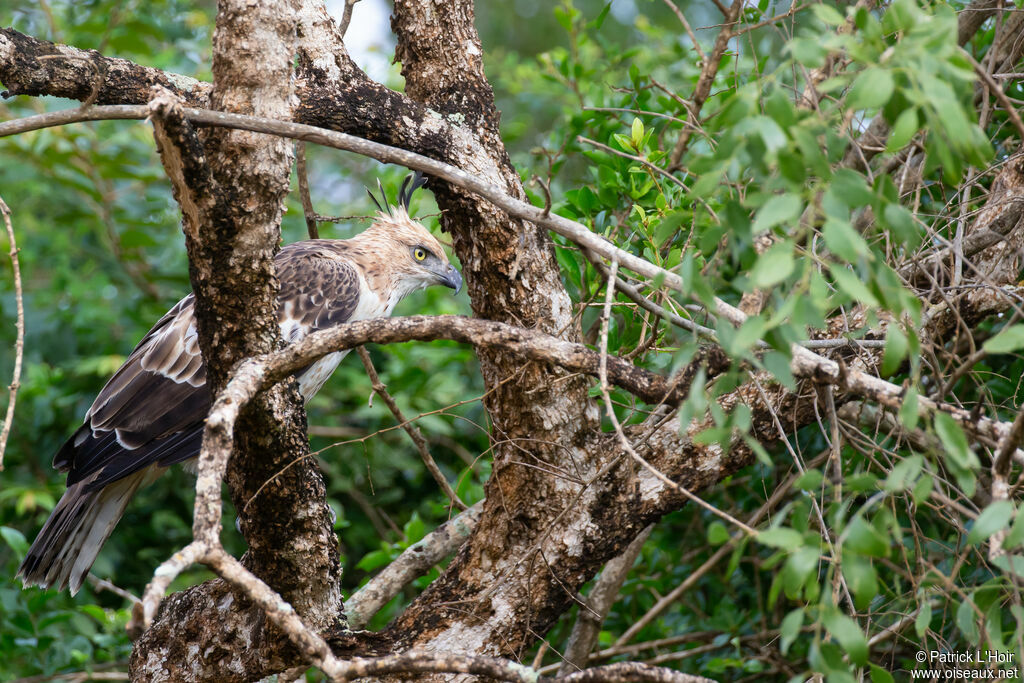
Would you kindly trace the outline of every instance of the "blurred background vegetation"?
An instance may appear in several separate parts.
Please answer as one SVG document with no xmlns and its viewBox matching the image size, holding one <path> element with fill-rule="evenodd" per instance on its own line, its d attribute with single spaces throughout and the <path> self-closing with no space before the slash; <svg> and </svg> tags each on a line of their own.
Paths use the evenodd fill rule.
<svg viewBox="0 0 1024 683">
<path fill-rule="evenodd" d="M 695 292 L 714 292 L 732 301 L 758 286 L 772 292 L 766 312 L 740 333 L 718 330 L 730 354 L 775 371 L 786 382 L 786 345 L 851 301 L 915 318 L 921 306 L 891 278 L 885 250 L 914 250 L 955 211 L 960 169 L 1006 156 L 1004 118 L 991 117 L 983 135 L 976 125 L 971 79 L 950 44 L 951 10 L 940 3 L 924 13 L 912 2 L 895 3 L 918 29 L 879 9 L 858 25 L 849 75 L 822 86 L 835 97 L 814 116 L 793 107 L 802 74 L 823 60 L 838 10 L 802 10 L 746 33 L 726 55 L 704 112 L 712 112 L 684 155 L 676 184 L 621 154 L 631 154 L 663 167 L 687 114 L 677 95 L 689 96 L 701 71 L 692 44 L 662 0 L 570 1 L 479 2 L 477 22 L 510 153 L 536 205 L 545 201 L 536 177 L 550 182 L 555 211 L 583 220 L 624 247 L 682 273 Z M 978 512 L 971 495 L 976 464 L 949 463 L 938 453 L 913 454 L 884 434 L 847 435 L 841 465 L 846 484 L 825 473 L 826 431 L 814 424 L 788 445 L 800 453 L 804 476 L 781 446 L 707 495 L 712 504 L 748 520 L 774 492 L 775 543 L 737 538 L 716 516 L 690 506 L 657 525 L 603 628 L 600 646 L 609 647 L 663 597 L 703 566 L 702 577 L 671 606 L 629 637 L 628 643 L 666 642 L 624 654 L 724 680 L 797 677 L 814 670 L 837 680 L 893 680 L 887 671 L 910 667 L 915 648 L 1021 648 L 1024 613 L 1011 580 L 989 565 L 963 537 L 964 523 L 931 508 L 925 483 L 938 472 L 953 471 L 964 506 Z M 77 597 L 22 587 L 12 579 L 21 555 L 64 488 L 49 459 L 77 426 L 99 388 L 154 321 L 189 289 L 179 219 L 147 126 L 132 122 L 106 122 L 51 129 L 0 141 L 0 193 L 12 209 L 24 277 L 27 338 L 17 413 L 0 481 L 0 680 L 73 671 L 125 670 L 130 644 L 123 630 L 130 605 L 120 596 L 87 585 Z M 309 408 L 311 442 L 326 473 L 342 546 L 346 590 L 353 590 L 373 572 L 452 514 L 406 436 L 381 401 L 369 402 L 370 384 L 358 360 L 349 357 Z M 24 33 L 208 80 L 214 2 L 180 0 L 5 0 L 0 21 Z M 406 414 L 417 420 L 443 470 L 467 502 L 479 501 L 489 470 L 487 417 L 479 399 L 484 390 L 471 348 L 439 342 L 370 349 L 383 380 Z M 193 478 L 176 470 L 137 496 L 92 571 L 138 595 L 160 561 L 189 541 Z M 928 166 L 914 217 L 889 176 L 832 171 L 850 137 L 877 111 L 894 122 L 908 109 L 916 114 L 900 131 L 944 163 Z M 405 170 L 310 146 L 310 183 L 318 213 L 352 217 L 320 228 L 323 237 L 346 237 L 364 228 L 372 209 L 363 189 L 381 178 L 392 196 Z M 664 329 L 655 336 L 642 312 L 622 304 L 611 321 L 610 348 L 666 371 L 694 356 L 698 340 Z M 350 33 L 359 37 L 353 54 L 371 75 L 400 90 L 384 1 L 364 0 L 356 6 Z M 1006 354 L 962 378 L 959 398 L 967 407 L 983 399 L 1013 414 L 1024 362 Z M 595 341 L 603 279 L 570 245 L 556 239 L 558 260 L 588 341 Z M 818 192 L 829 214 L 823 256 L 796 239 L 759 256 L 753 235 L 794 221 Z M 14 340 L 14 296 L 7 263 L 0 284 L 0 378 L 11 376 Z M 471 313 L 466 297 L 434 288 L 410 298 L 395 313 Z M 913 360 L 912 332 L 889 363 L 893 381 L 927 385 L 929 371 Z M 75 105 L 60 100 L 16 98 L 0 104 L 3 119 Z M 843 566 L 822 561 L 820 517 L 843 539 Z M 836 610 L 828 598 L 840 572 L 853 592 L 857 621 Z M 712 3 L 679 3 L 694 27 L 714 27 L 722 18 Z M 302 211 L 294 192 L 283 225 L 285 243 L 305 238 Z M 556 664 L 576 614 L 573 610 L 548 636 L 552 649 L 538 663 Z M 790 4 L 765 0 L 744 10 L 747 26 L 787 12 Z M 371 627 L 380 627 L 438 573 L 434 570 L 377 616 Z M 855 213 L 867 205 L 881 220 L 861 237 L 849 227 Z M 436 205 L 421 191 L 412 206 L 439 235 Z M 628 394 L 613 394 L 623 421 L 646 417 Z M 719 439 L 746 427 L 740 412 L 721 419 Z M 743 377 L 737 369 L 708 390 L 725 393 Z M 777 349 L 755 360 L 750 347 L 762 336 Z M 980 54 L 992 40 L 993 29 L 984 28 L 971 47 Z M 227 521 L 228 549 L 240 554 L 245 546 Z M 178 579 L 175 588 L 209 577 L 195 568 Z M 695 395 L 683 410 L 702 415 L 706 398 Z M 718 28 L 697 31 L 706 51 Z"/>
</svg>

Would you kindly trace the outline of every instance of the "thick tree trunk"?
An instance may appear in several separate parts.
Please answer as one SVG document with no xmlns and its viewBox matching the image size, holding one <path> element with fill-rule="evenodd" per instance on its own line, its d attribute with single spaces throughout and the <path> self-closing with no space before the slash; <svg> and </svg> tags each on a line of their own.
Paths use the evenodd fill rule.
<svg viewBox="0 0 1024 683">
<path fill-rule="evenodd" d="M 279 343 L 276 299 L 278 288 L 271 261 L 278 246 L 282 208 L 288 191 L 293 152 L 290 140 L 248 132 L 212 129 L 201 132 L 202 150 L 209 167 L 208 187 L 190 187 L 191 177 L 174 186 L 183 208 L 199 204 L 196 211 L 185 210 L 185 230 L 201 345 L 212 391 L 221 391 L 239 360 L 275 349 Z M 243 415 L 227 480 L 249 548 L 243 563 L 272 586 L 317 630 L 335 626 L 341 617 L 340 567 L 323 480 L 314 460 L 302 458 L 308 451 L 304 410 L 292 384 L 271 389 Z M 179 594 L 165 602 L 154 624 L 136 644 L 131 665 L 134 680 L 248 680 L 255 672 L 285 667 L 278 655 L 286 639 L 267 625 L 259 612 L 218 579 Z M 253 4 L 228 0 L 219 4 L 214 46 L 212 106 L 221 110 L 285 120 L 292 118 L 292 56 L 294 52 L 298 3 Z M 245 646 L 215 646 L 209 635 L 221 631 Z M 209 198 L 205 203 L 189 200 L 200 195 Z M 192 637 L 181 638 L 183 625 Z"/>
</svg>

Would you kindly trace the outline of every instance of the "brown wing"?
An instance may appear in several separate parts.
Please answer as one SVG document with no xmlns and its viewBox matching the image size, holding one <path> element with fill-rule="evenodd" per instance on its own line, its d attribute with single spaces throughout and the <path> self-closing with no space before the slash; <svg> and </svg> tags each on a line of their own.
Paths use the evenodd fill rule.
<svg viewBox="0 0 1024 683">
<path fill-rule="evenodd" d="M 68 471 L 67 486 L 97 475 L 87 484 L 89 490 L 96 490 L 153 464 L 166 466 L 195 457 L 200 450 L 203 423 L 211 405 L 203 363 L 198 344 L 191 294 L 175 305 L 146 335 L 98 395 L 80 428 L 64 445 L 54 458 L 54 467 Z M 344 258 L 344 245 L 334 241 L 316 240 L 285 246 L 274 260 L 281 283 L 279 321 L 285 341 L 293 341 L 313 331 L 349 321 L 359 302 L 359 278 L 350 262 Z"/>
<path fill-rule="evenodd" d="M 193 296 L 189 295 L 172 308 L 147 334 L 101 391 L 87 413 L 84 423 L 55 456 L 53 466 L 68 471 L 68 486 L 98 473 L 89 485 L 90 489 L 104 486 L 154 463 L 169 465 L 196 455 L 201 437 L 202 423 L 208 413 L 211 401 L 206 386 L 205 368 L 198 347 L 193 309 Z"/>
<path fill-rule="evenodd" d="M 327 240 L 309 240 L 286 246 L 278 255 L 276 265 L 281 287 L 279 295 L 279 320 L 284 339 L 289 343 L 301 338 L 310 332 L 342 324 L 350 320 L 358 305 L 360 296 L 360 281 L 354 266 L 346 256 L 346 246 L 341 241 Z"/>
</svg>

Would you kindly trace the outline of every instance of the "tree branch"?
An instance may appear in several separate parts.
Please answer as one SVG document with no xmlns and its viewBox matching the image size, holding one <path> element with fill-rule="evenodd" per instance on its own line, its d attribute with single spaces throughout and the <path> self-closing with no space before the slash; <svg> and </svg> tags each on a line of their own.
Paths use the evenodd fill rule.
<svg viewBox="0 0 1024 683">
<path fill-rule="evenodd" d="M 683 282 L 679 276 L 617 247 L 579 223 L 554 214 L 544 215 L 543 210 L 509 196 L 499 189 L 458 168 L 409 152 L 344 134 L 303 125 L 203 110 L 185 109 L 185 116 L 197 123 L 264 132 L 312 142 L 369 156 L 384 162 L 397 163 L 432 174 L 481 196 L 512 215 L 546 227 L 587 249 L 647 277 L 660 279 L 664 286 L 683 292 Z M 860 370 L 843 366 L 794 343 L 790 369 L 796 377 L 834 384 L 844 391 L 876 401 L 893 408 L 900 408 L 904 388 Z M 982 434 L 997 442 L 1003 437 L 1001 424 L 986 418 L 975 419 L 967 410 L 941 407 L 929 398 L 921 397 L 918 402 L 921 415 L 930 415 L 939 410 L 949 413 L 969 433 Z M 0 124 L 0 137 L 37 128 L 77 121 L 73 114 L 59 112 L 60 116 L 42 115 Z M 739 328 L 747 319 L 747 314 L 716 296 L 714 311 Z M 116 107 L 95 107 L 91 113 L 82 113 L 90 120 L 101 118 L 96 109 L 119 114 L 118 118 L 143 118 L 144 108 Z M 658 402 L 655 398 L 660 385 L 652 393 L 641 386 L 647 380 L 639 379 L 627 389 L 646 401 Z M 625 380 L 615 372 L 631 373 L 626 367 L 609 368 L 609 379 L 620 387 Z M 592 374 L 598 369 L 579 358 L 575 369 Z"/>
<path fill-rule="evenodd" d="M 367 350 L 362 346 L 358 346 L 357 350 L 371 383 L 373 390 L 383 400 L 397 422 L 409 436 L 414 443 L 426 468 L 454 507 L 464 511 L 469 507 L 457 496 L 431 455 L 427 443 L 418 427 L 407 420 L 392 396 L 388 393 L 385 385 L 381 382 Z"/>
<path fill-rule="evenodd" d="M 579 611 L 563 656 L 564 660 L 559 670 L 560 675 L 566 675 L 586 667 L 590 654 L 597 642 L 601 627 L 609 611 L 614 604 L 624 582 L 650 534 L 653 529 L 652 525 L 647 527 L 629 544 L 624 552 L 607 563 Z"/>
<path fill-rule="evenodd" d="M 452 554 L 464 543 L 477 526 L 483 506 L 481 501 L 443 524 L 404 551 L 392 562 L 346 600 L 345 609 L 349 625 L 353 629 L 363 628 L 375 614 L 409 583 Z"/>
<path fill-rule="evenodd" d="M 11 28 L 0 28 L 0 80 L 7 88 L 0 96 L 9 97 L 17 95 L 61 97 L 83 101 L 93 99 L 96 104 L 143 104 L 149 101 L 152 87 L 161 85 L 194 106 L 208 106 L 212 85 L 189 77 L 139 65 L 124 59 L 104 57 L 94 50 L 84 50 L 30 37 Z M 93 95 L 97 69 L 103 74 L 100 86 Z"/>
<path fill-rule="evenodd" d="M 0 196 L 0 211 L 8 237 L 9 245 L 9 256 L 12 266 L 16 311 L 16 328 L 15 357 L 11 383 L 8 387 L 8 402 L 2 428 L 0 432 L 0 471 L 3 471 L 3 459 L 14 416 L 17 392 L 20 386 L 20 380 L 24 350 L 25 320 L 20 266 L 15 235 L 11 219 L 11 211 Z"/>
<path fill-rule="evenodd" d="M 742 0 L 734 0 L 723 20 L 723 25 L 716 39 L 709 59 L 703 60 L 701 72 L 688 105 L 689 116 L 695 119 L 699 118 L 701 110 L 708 97 L 720 64 L 730 41 L 735 34 L 735 27 L 744 4 Z M 677 168 L 689 144 L 693 128 L 685 125 L 669 157 L 669 172 Z"/>
</svg>

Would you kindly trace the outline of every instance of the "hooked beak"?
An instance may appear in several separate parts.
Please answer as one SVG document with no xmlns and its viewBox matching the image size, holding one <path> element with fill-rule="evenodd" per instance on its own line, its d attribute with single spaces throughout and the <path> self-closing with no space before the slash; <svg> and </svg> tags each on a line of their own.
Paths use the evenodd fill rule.
<svg viewBox="0 0 1024 683">
<path fill-rule="evenodd" d="M 454 266 L 449 264 L 444 274 L 440 275 L 438 283 L 453 289 L 457 295 L 461 290 L 463 282 L 461 274 Z"/>
</svg>

